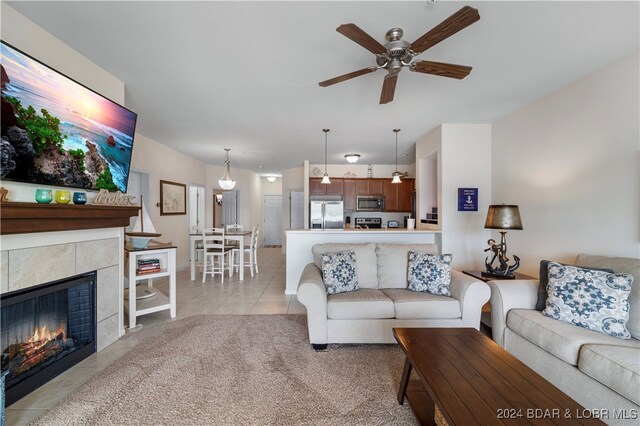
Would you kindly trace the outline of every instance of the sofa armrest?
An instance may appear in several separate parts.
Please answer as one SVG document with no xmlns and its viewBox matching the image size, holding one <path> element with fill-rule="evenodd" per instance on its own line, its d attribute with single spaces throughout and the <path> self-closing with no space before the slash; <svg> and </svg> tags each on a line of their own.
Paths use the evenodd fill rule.
<svg viewBox="0 0 640 426">
<path fill-rule="evenodd" d="M 297 290 L 297 297 L 299 302 L 306 306 L 307 312 L 307 319 L 310 343 L 315 344 L 326 344 L 328 339 L 327 330 L 327 293 L 323 282 L 321 270 L 314 264 L 310 263 L 305 267 L 301 276 Z"/>
<path fill-rule="evenodd" d="M 537 301 L 539 280 L 497 280 L 488 282 L 491 289 L 491 323 L 493 340 L 500 345 L 504 347 L 504 333 L 506 326 L 506 320 L 508 312 L 512 309 L 535 309 Z"/>
<path fill-rule="evenodd" d="M 458 271 L 453 270 L 451 278 L 451 296 L 459 301 L 462 317 L 463 326 L 468 327 L 472 327 L 479 329 L 482 307 L 490 298 L 490 290 L 487 284 L 475 278 Z"/>
</svg>

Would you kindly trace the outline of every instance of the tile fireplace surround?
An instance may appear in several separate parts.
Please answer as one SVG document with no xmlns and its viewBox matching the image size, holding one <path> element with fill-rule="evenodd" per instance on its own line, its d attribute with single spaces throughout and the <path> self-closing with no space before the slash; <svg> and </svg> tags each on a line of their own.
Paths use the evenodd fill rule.
<svg viewBox="0 0 640 426">
<path fill-rule="evenodd" d="M 30 233 L 0 236 L 0 293 L 6 293 L 38 285 L 92 271 L 97 271 L 97 350 L 100 351 L 114 342 L 124 333 L 123 322 L 123 282 L 124 236 L 122 227 L 96 229 Z"/>
</svg>

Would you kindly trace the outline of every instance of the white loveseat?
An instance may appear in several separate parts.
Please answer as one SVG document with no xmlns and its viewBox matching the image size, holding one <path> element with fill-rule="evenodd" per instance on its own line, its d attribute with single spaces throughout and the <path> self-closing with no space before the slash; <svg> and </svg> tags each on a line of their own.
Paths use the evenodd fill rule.
<svg viewBox="0 0 640 426">
<path fill-rule="evenodd" d="M 629 273 L 635 277 L 629 298 L 630 312 L 627 326 L 632 338 L 627 340 L 620 339 L 543 316 L 535 307 L 537 299 L 538 280 L 490 281 L 491 292 L 492 322 L 493 339 L 507 350 L 585 407 L 602 414 L 602 420 L 610 424 L 639 424 L 640 414 L 640 259 L 598 256 L 580 254 L 574 264 L 585 267 L 608 268 L 617 273 Z"/>
<path fill-rule="evenodd" d="M 479 327 L 482 306 L 488 301 L 491 293 L 487 284 L 457 271 L 452 271 L 451 293 L 449 297 L 407 290 L 408 251 L 438 254 L 437 246 L 430 244 L 411 245 L 405 244 L 317 244 L 312 248 L 314 262 L 306 266 L 300 279 L 296 297 L 306 307 L 310 342 L 317 349 L 322 349 L 329 343 L 395 343 L 392 332 L 392 327 Z M 320 254 L 350 251 L 355 252 L 359 290 L 350 292 L 328 295 L 323 282 Z"/>
</svg>

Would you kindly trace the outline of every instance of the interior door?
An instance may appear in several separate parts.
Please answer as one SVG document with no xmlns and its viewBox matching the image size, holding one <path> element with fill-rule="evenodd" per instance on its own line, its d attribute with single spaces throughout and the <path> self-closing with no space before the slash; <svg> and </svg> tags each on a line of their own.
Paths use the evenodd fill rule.
<svg viewBox="0 0 640 426">
<path fill-rule="evenodd" d="M 222 225 L 224 226 L 237 223 L 237 203 L 238 191 L 234 190 L 235 191 L 226 191 L 222 193 Z"/>
<path fill-rule="evenodd" d="M 264 221 L 264 245 L 282 245 L 282 195 L 264 195 L 264 207 L 263 211 Z"/>
<path fill-rule="evenodd" d="M 304 191 L 291 191 L 290 196 L 290 223 L 289 225 L 290 229 L 304 229 Z"/>
</svg>

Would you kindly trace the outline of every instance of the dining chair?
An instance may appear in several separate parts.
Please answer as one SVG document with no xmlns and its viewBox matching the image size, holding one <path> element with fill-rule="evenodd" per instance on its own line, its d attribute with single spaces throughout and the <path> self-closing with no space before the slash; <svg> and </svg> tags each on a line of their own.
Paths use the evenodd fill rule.
<svg viewBox="0 0 640 426">
<path fill-rule="evenodd" d="M 238 270 L 240 263 L 241 256 L 245 261 L 247 253 L 249 256 L 249 261 L 244 263 L 244 267 L 249 267 L 250 271 L 251 277 L 254 277 L 254 268 L 257 274 L 257 265 L 255 259 L 256 252 L 255 249 L 257 243 L 258 225 L 255 225 L 252 229 L 251 237 L 249 247 L 244 247 L 242 254 L 239 248 L 233 248 L 231 254 L 231 265 L 232 269 Z"/>
<path fill-rule="evenodd" d="M 259 238 L 258 238 L 261 227 L 261 226 L 262 225 L 258 224 L 255 226 L 256 230 L 255 237 L 255 241 L 253 242 L 253 246 L 254 254 L 253 252 L 254 264 L 256 272 L 257 273 L 259 273 L 258 264 L 257 251 Z"/>
<path fill-rule="evenodd" d="M 240 224 L 228 224 L 224 227 L 226 228 L 226 232 L 242 232 L 244 227 Z M 240 244 L 236 241 L 230 241 L 229 240 L 228 245 L 234 246 L 238 246 Z"/>
<path fill-rule="evenodd" d="M 225 232 L 224 228 L 205 228 L 202 235 L 203 237 L 204 259 L 202 281 L 204 284 L 208 272 L 213 279 L 216 274 L 221 274 L 221 282 L 224 283 L 224 271 L 229 269 L 230 277 L 232 272 L 230 258 L 231 248 L 225 245 Z"/>
</svg>

